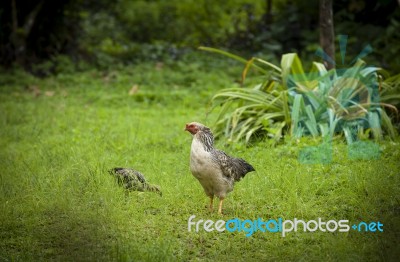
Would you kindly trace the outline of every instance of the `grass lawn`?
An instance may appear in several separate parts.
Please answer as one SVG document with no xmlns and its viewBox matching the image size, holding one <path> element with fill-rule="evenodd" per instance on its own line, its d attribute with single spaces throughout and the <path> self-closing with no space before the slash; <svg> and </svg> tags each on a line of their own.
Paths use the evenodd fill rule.
<svg viewBox="0 0 400 262">
<path fill-rule="evenodd" d="M 227 146 L 222 139 L 216 145 L 231 155 L 243 157 L 258 170 L 249 174 L 239 183 L 225 201 L 223 217 L 210 213 L 205 207 L 209 201 L 198 182 L 189 171 L 190 134 L 183 131 L 186 122 L 197 121 L 212 126 L 214 114 L 208 114 L 210 97 L 217 90 L 234 84 L 234 76 L 240 76 L 241 69 L 183 64 L 156 66 L 149 64 L 103 73 L 94 71 L 39 79 L 20 73 L 0 75 L 0 206 L 0 261 L 37 261 L 50 260 L 73 261 L 171 261 L 175 260 L 236 261 L 344 261 L 395 261 L 400 255 L 400 140 L 379 142 L 378 149 L 379 156 L 372 159 L 349 158 L 348 148 L 343 142 L 335 141 L 332 146 L 332 162 L 325 164 L 304 164 L 299 161 L 299 153 L 302 147 L 316 145 L 316 141 L 289 142 L 272 148 L 267 141 L 257 143 L 249 147 L 239 144 Z M 302 232 L 288 232 L 284 238 L 281 233 L 257 232 L 246 238 L 246 232 L 188 231 L 188 218 L 195 214 L 195 220 L 263 219 L 304 220 L 349 220 L 349 226 L 362 221 L 383 223 L 383 232 L 361 232 L 351 229 L 347 232 Z M 148 181 L 161 186 L 163 197 L 153 193 L 133 192 L 126 194 L 106 171 L 117 166 L 132 167 L 144 173 Z"/>
</svg>

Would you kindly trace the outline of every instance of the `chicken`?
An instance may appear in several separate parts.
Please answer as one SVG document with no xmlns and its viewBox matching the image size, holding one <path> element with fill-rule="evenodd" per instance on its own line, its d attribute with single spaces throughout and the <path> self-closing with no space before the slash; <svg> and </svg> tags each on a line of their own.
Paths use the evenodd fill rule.
<svg viewBox="0 0 400 262">
<path fill-rule="evenodd" d="M 218 214 L 222 214 L 222 208 L 223 202 L 227 194 L 233 190 L 234 183 L 241 180 L 248 172 L 255 171 L 252 165 L 240 158 L 231 157 L 222 151 L 214 148 L 214 140 L 213 135 L 210 129 L 202 124 L 195 122 L 193 122 L 186 125 L 185 131 L 190 132 L 193 136 L 190 155 L 190 170 L 194 177 L 198 179 L 206 194 L 210 199 L 210 210 L 213 210 L 213 200 L 215 196 L 219 198 Z"/>
<path fill-rule="evenodd" d="M 159 186 L 155 185 L 152 185 L 147 183 L 145 178 L 142 173 L 130 168 L 114 168 L 110 170 L 109 169 L 109 173 L 117 178 L 120 185 L 124 186 L 125 189 L 135 191 L 146 191 L 155 192 L 162 196 L 162 193 Z"/>
</svg>

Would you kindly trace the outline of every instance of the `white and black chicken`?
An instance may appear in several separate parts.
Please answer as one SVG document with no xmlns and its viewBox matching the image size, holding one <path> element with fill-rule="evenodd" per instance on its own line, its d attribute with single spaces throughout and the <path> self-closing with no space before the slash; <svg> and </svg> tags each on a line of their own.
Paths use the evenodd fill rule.
<svg viewBox="0 0 400 262">
<path fill-rule="evenodd" d="M 190 169 L 193 176 L 197 178 L 203 187 L 206 194 L 210 199 L 210 210 L 213 210 L 213 201 L 214 197 L 218 197 L 220 200 L 219 202 L 218 213 L 222 215 L 222 204 L 227 194 L 233 190 L 234 183 L 241 180 L 248 172 L 255 171 L 252 165 L 240 158 L 231 157 L 222 151 L 214 148 L 214 138 L 210 129 L 202 124 L 195 122 L 193 122 L 186 125 L 185 131 L 190 132 L 193 136 L 190 155 Z"/>
</svg>

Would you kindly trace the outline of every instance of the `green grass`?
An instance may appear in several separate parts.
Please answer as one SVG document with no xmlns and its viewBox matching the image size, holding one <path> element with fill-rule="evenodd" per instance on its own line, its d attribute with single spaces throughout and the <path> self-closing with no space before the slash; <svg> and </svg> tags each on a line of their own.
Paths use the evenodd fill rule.
<svg viewBox="0 0 400 262">
<path fill-rule="evenodd" d="M 237 185 L 225 202 L 225 214 L 221 217 L 205 208 L 208 201 L 200 185 L 189 172 L 190 135 L 183 131 L 185 122 L 197 121 L 212 125 L 216 115 L 207 115 L 210 99 L 216 90 L 233 85 L 233 75 L 240 75 L 241 68 L 229 68 L 235 74 L 225 74 L 221 68 L 204 68 L 195 64 L 166 65 L 160 71 L 149 65 L 104 74 L 91 72 L 37 79 L 21 73 L 3 74 L 0 79 L 0 206 L 0 261 L 41 261 L 45 260 L 80 261 L 158 261 L 217 260 L 236 261 L 283 260 L 288 261 L 395 260 L 399 257 L 400 207 L 399 199 L 400 177 L 400 141 L 384 141 L 379 144 L 379 157 L 358 160 L 343 142 L 335 141 L 332 147 L 332 162 L 325 164 L 302 164 L 299 160 L 299 153 L 304 146 L 318 145 L 316 141 L 306 139 L 273 147 L 262 141 L 248 148 L 241 144 L 225 145 L 224 141 L 218 141 L 217 146 L 231 154 L 248 160 L 258 171 L 249 174 Z M 195 214 L 197 219 L 227 220 L 237 217 L 241 219 L 295 219 L 313 220 L 320 217 L 324 220 L 379 221 L 384 224 L 384 233 L 358 233 L 352 230 L 347 233 L 293 232 L 284 237 L 277 233 L 255 233 L 247 239 L 244 232 L 187 232 L 188 218 Z M 115 166 L 133 167 L 145 174 L 150 183 L 161 185 L 163 198 L 154 193 L 124 192 L 106 171 Z M 36 97 L 26 86 L 37 85 L 42 93 Z M 127 93 L 135 83 L 139 86 L 139 92 L 131 96 Z"/>
</svg>

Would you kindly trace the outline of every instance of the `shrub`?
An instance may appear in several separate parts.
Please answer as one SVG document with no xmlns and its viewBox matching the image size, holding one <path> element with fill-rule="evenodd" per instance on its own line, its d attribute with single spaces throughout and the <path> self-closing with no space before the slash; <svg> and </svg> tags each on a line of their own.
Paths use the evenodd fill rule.
<svg viewBox="0 0 400 262">
<path fill-rule="evenodd" d="M 332 139 L 336 135 L 344 135 L 349 144 L 372 133 L 374 138 L 379 139 L 385 134 L 394 137 L 396 133 L 391 120 L 383 108 L 387 108 L 397 112 L 396 106 L 380 101 L 380 95 L 393 86 L 391 81 L 381 85 L 378 80 L 384 77 L 387 73 L 376 67 L 367 66 L 365 62 L 359 59 L 351 67 L 344 69 L 335 69 L 327 71 L 322 63 L 313 62 L 310 73 L 305 73 L 300 60 L 295 53 L 286 54 L 282 56 L 280 67 L 258 58 L 253 58 L 248 61 L 242 58 L 223 51 L 211 48 L 201 47 L 200 49 L 222 54 L 246 63 L 242 76 L 243 84 L 248 71 L 252 67 L 262 73 L 262 81 L 255 85 L 237 88 L 230 88 L 219 91 L 212 99 L 215 106 L 222 106 L 217 118 L 216 127 L 217 135 L 223 134 L 235 141 L 243 139 L 247 142 L 256 134 L 261 132 L 277 141 L 281 139 L 285 134 L 295 138 L 307 135 L 328 137 Z M 399 95 L 393 94 L 390 99 L 399 98 Z"/>
</svg>

